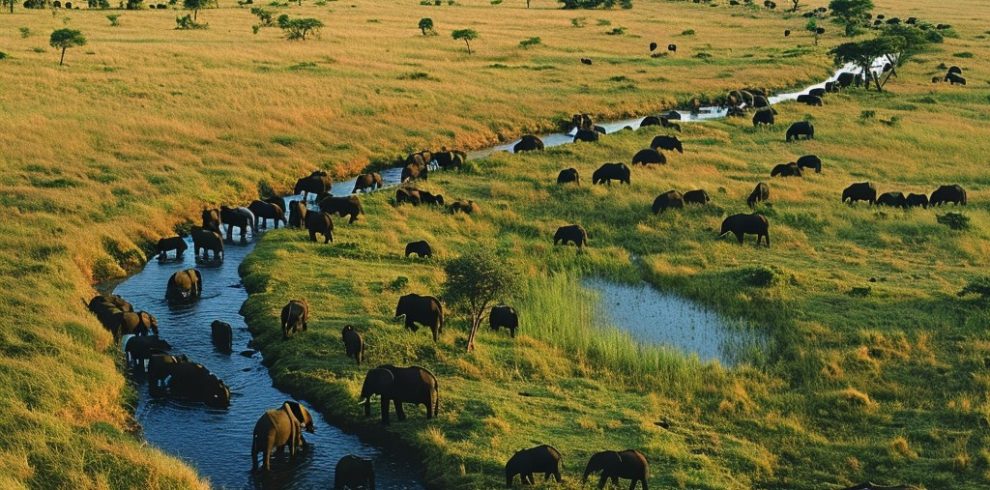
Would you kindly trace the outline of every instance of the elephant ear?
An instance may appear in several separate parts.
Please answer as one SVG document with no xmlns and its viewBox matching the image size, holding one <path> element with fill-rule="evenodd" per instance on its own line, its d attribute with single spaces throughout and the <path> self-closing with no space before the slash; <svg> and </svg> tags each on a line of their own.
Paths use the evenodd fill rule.
<svg viewBox="0 0 990 490">
<path fill-rule="evenodd" d="M 388 387 L 394 383 L 395 378 L 393 372 L 384 368 L 376 368 L 368 372 L 368 379 L 374 392 L 380 394 Z"/>
</svg>

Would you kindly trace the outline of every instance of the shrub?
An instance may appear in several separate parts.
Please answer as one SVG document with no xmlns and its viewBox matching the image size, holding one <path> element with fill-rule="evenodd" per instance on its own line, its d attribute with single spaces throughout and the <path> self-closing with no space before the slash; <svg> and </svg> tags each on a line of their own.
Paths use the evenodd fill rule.
<svg viewBox="0 0 990 490">
<path fill-rule="evenodd" d="M 0 51 L 0 60 L 6 59 L 7 58 L 7 54 L 4 52 Z"/>
<path fill-rule="evenodd" d="M 960 52 L 958 53 L 954 53 L 953 56 L 955 57 L 962 58 L 966 58 L 966 59 L 975 57 L 974 56 L 974 54 L 970 52 Z"/>
<path fill-rule="evenodd" d="M 181 17 L 176 17 L 176 30 L 183 30 L 207 29 L 209 24 L 203 23 L 197 23 L 194 19 L 192 14 L 188 14 Z"/>
<path fill-rule="evenodd" d="M 872 110 L 862 110 L 860 116 L 860 120 L 863 121 L 874 119 L 876 115 L 876 112 Z"/>
<path fill-rule="evenodd" d="M 408 285 L 409 281 L 408 277 L 404 276 L 399 276 L 388 284 L 387 289 L 392 291 L 399 292 L 403 291 Z"/>
<path fill-rule="evenodd" d="M 434 21 L 430 18 L 422 18 L 419 20 L 418 27 L 424 36 L 431 34 L 435 34 L 434 25 Z"/>
<path fill-rule="evenodd" d="M 689 29 L 684 31 L 680 34 L 683 36 L 693 36 L 696 34 L 695 30 L 691 29 Z"/>
<path fill-rule="evenodd" d="M 119 21 L 120 15 L 118 14 L 112 14 L 106 16 L 110 23 L 111 27 L 115 27 L 119 26 Z"/>
<path fill-rule="evenodd" d="M 616 0 L 557 0 L 562 4 L 562 8 L 571 10 L 578 9 L 594 9 L 599 8 L 612 9 L 616 4 Z M 621 2 L 622 8 L 632 8 L 632 0 L 622 0 Z"/>
<path fill-rule="evenodd" d="M 290 19 L 288 15 L 284 14 L 278 17 L 278 25 L 285 33 L 287 39 L 292 40 L 306 40 L 307 36 L 311 34 L 318 36 L 321 28 L 325 26 L 320 20 L 313 18 L 304 18 Z"/>
<path fill-rule="evenodd" d="M 626 30 L 626 28 L 622 27 L 616 27 L 611 30 L 606 32 L 607 35 L 621 35 L 625 34 Z"/>
<path fill-rule="evenodd" d="M 571 19 L 571 23 L 572 27 L 579 28 L 585 27 L 586 23 L 586 18 L 580 17 L 578 18 L 573 18 Z"/>
<path fill-rule="evenodd" d="M 529 48 L 529 47 L 541 44 L 541 37 L 532 37 L 519 42 L 519 46 L 523 48 Z"/>
<path fill-rule="evenodd" d="M 868 287 L 854 287 L 848 292 L 849 296 L 856 297 L 866 297 L 870 295 L 872 291 L 872 287 L 866 286 Z"/>
<path fill-rule="evenodd" d="M 31 35 L 31 31 L 30 28 L 26 27 L 20 27 L 19 30 L 22 39 L 23 38 L 27 38 Z"/>
<path fill-rule="evenodd" d="M 979 295 L 984 300 L 990 299 L 990 276 L 984 276 L 972 280 L 961 290 L 957 293 L 960 297 L 972 294 Z"/>
<path fill-rule="evenodd" d="M 741 277 L 743 283 L 749 286 L 758 287 L 769 287 L 777 281 L 778 275 L 775 270 L 767 266 L 759 265 L 740 269 Z"/>
<path fill-rule="evenodd" d="M 968 230 L 970 227 L 970 221 L 969 217 L 961 213 L 955 212 L 950 212 L 943 215 L 938 215 L 936 218 L 938 223 L 949 227 L 954 230 Z"/>
<path fill-rule="evenodd" d="M 470 45 L 470 41 L 478 38 L 478 34 L 475 30 L 471 29 L 460 29 L 452 32 L 452 38 L 455 40 L 464 40 L 467 47 L 468 54 L 470 55 L 472 52 Z"/>
</svg>

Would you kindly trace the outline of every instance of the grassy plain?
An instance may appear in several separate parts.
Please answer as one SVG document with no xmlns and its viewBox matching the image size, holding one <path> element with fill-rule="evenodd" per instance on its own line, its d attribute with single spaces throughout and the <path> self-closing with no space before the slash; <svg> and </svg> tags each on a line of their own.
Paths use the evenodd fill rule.
<svg viewBox="0 0 990 490">
<path fill-rule="evenodd" d="M 780 87 L 823 76 L 828 60 L 803 37 L 784 39 L 777 34 L 786 27 L 798 32 L 803 21 L 769 13 L 641 0 L 633 11 L 561 12 L 550 2 L 535 1 L 532 9 L 470 1 L 457 6 L 425 7 L 408 0 L 400 2 L 358 1 L 275 9 L 294 15 L 318 17 L 327 24 L 320 39 L 298 43 L 285 41 L 274 28 L 251 34 L 252 15 L 241 7 L 206 10 L 199 15 L 211 28 L 190 33 L 173 30 L 176 10 L 121 12 L 120 27 L 111 27 L 103 11 L 28 11 L 0 14 L 3 88 L 0 92 L 0 206 L 0 284 L 6 292 L 0 301 L 0 407 L 0 462 L 0 486 L 81 488 L 194 487 L 206 484 L 176 460 L 144 447 L 131 434 L 128 384 L 117 369 L 110 338 L 81 307 L 94 282 L 114 278 L 145 262 L 150 244 L 196 214 L 203 203 L 235 202 L 253 197 L 261 180 L 284 190 L 296 176 L 319 165 L 341 175 L 355 172 L 371 160 L 426 145 L 479 146 L 552 125 L 560 115 L 579 110 L 610 117 L 658 109 L 677 100 L 716 94 L 741 83 Z M 980 2 L 970 0 L 948 4 L 908 0 L 888 3 L 957 25 L 964 36 L 948 45 L 979 56 L 965 61 L 973 79 L 987 79 L 979 64 L 985 42 L 976 40 Z M 65 67 L 57 68 L 57 53 L 48 46 L 48 33 L 65 26 L 82 30 L 90 44 L 68 50 Z M 471 57 L 448 36 L 451 29 L 472 26 L 482 34 Z M 956 117 L 977 117 L 983 90 L 971 90 L 969 99 L 955 99 Z M 678 43 L 679 55 L 664 59 L 645 58 L 647 42 Z M 441 35 L 423 38 L 415 28 L 417 18 L 432 16 Z M 959 122 L 936 110 L 931 116 L 951 133 Z M 919 152 L 934 135 L 919 129 L 914 145 Z M 539 35 L 544 45 L 523 50 L 518 42 Z M 964 141 L 969 148 L 980 145 L 980 131 L 973 130 Z M 718 471 L 710 470 L 696 479 L 718 482 Z M 609 36 L 604 31 L 626 26 L 626 35 Z M 584 55 L 596 60 L 591 68 L 576 63 Z M 588 19 L 584 28 L 571 27 L 575 16 Z M 959 172 L 980 173 L 966 160 Z M 494 454 L 484 457 L 487 468 L 494 464 Z M 977 255 L 979 241 L 965 247 Z"/>
</svg>

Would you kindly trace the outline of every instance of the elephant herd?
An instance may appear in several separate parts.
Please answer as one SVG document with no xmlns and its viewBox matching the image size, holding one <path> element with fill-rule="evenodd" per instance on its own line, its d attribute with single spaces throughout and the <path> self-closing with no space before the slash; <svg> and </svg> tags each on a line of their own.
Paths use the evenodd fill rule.
<svg viewBox="0 0 990 490">
<path fill-rule="evenodd" d="M 843 203 L 847 202 L 852 204 L 858 201 L 865 201 L 872 205 L 904 208 L 919 207 L 926 208 L 946 204 L 967 205 L 967 194 L 964 188 L 957 184 L 940 186 L 928 196 L 924 194 L 910 193 L 906 195 L 902 192 L 896 191 L 879 194 L 875 185 L 869 182 L 853 183 L 843 190 L 841 199 Z"/>
<path fill-rule="evenodd" d="M 590 475 L 599 475 L 598 489 L 603 489 L 608 481 L 617 486 L 620 478 L 630 480 L 630 490 L 634 489 L 641 484 L 643 490 L 648 490 L 649 462 L 643 453 L 637 450 L 628 449 L 621 451 L 608 450 L 595 453 L 589 458 L 582 476 L 582 483 L 586 483 Z M 511 488 L 516 476 L 519 476 L 521 483 L 530 485 L 535 484 L 534 474 L 543 474 L 545 482 L 552 479 L 562 483 L 562 455 L 557 449 L 549 445 L 542 445 L 518 451 L 505 463 L 506 486 Z"/>
</svg>

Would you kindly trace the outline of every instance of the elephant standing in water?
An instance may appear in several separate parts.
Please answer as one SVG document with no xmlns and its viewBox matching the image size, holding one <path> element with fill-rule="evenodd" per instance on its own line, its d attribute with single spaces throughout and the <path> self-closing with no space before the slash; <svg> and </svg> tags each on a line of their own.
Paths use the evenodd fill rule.
<svg viewBox="0 0 990 490">
<path fill-rule="evenodd" d="M 633 490 L 641 481 L 643 490 L 648 490 L 649 464 L 646 458 L 641 452 L 632 449 L 619 452 L 615 451 L 605 451 L 594 454 L 589 460 L 583 475 L 582 482 L 587 482 L 588 477 L 594 473 L 601 473 L 598 488 L 603 489 L 610 478 L 614 485 L 618 485 L 618 478 L 631 479 L 630 490 Z"/>
<path fill-rule="evenodd" d="M 167 252 L 174 250 L 176 253 L 176 259 L 181 258 L 188 247 L 184 239 L 178 235 L 174 237 L 163 238 L 158 241 L 156 249 L 160 260 L 164 260 L 167 259 Z"/>
<path fill-rule="evenodd" d="M 398 420 L 403 421 L 406 417 L 402 405 L 403 403 L 422 404 L 426 406 L 428 420 L 436 415 L 439 409 L 439 391 L 437 378 L 428 370 L 419 366 L 403 367 L 397 367 L 390 365 L 383 365 L 368 371 L 359 398 L 364 401 L 365 416 L 371 416 L 371 395 L 381 395 L 381 413 L 382 423 L 387 425 L 389 421 L 389 402 L 394 404 Z"/>
<path fill-rule="evenodd" d="M 355 184 L 351 194 L 361 191 L 372 191 L 383 187 L 383 180 L 380 174 L 376 172 L 371 172 L 371 173 L 359 175 L 355 180 Z"/>
<path fill-rule="evenodd" d="M 266 411 L 257 421 L 253 431 L 251 456 L 252 460 L 252 471 L 256 471 L 258 467 L 257 453 L 262 453 L 263 469 L 267 471 L 271 469 L 270 462 L 270 456 L 274 450 L 282 451 L 285 447 L 289 448 L 290 455 L 294 456 L 297 449 L 301 448 L 305 442 L 302 436 L 304 430 L 311 433 L 315 432 L 312 419 L 307 409 L 297 402 L 287 400 L 280 408 Z"/>
<path fill-rule="evenodd" d="M 254 225 L 254 229 L 262 228 L 267 230 L 267 223 L 270 218 L 274 222 L 274 226 L 277 230 L 279 222 L 286 222 L 284 209 L 278 205 L 269 202 L 258 200 L 254 200 L 247 208 L 253 213 L 255 218 Z"/>
<path fill-rule="evenodd" d="M 220 216 L 220 209 L 204 209 L 202 212 L 202 228 L 220 233 L 221 232 L 222 222 Z"/>
<path fill-rule="evenodd" d="M 231 208 L 225 206 L 221 206 L 220 213 L 221 221 L 227 225 L 226 238 L 229 242 L 233 240 L 233 227 L 239 228 L 241 242 L 245 244 L 247 237 L 247 230 L 250 229 L 254 232 L 258 231 L 254 227 L 255 217 L 252 211 L 245 207 Z"/>
<path fill-rule="evenodd" d="M 173 367 L 171 376 L 168 382 L 168 391 L 170 395 L 183 399 L 205 403 L 208 407 L 227 408 L 230 403 L 230 390 L 224 383 L 201 364 L 189 363 L 179 363 Z"/>
<path fill-rule="evenodd" d="M 301 194 L 304 201 L 307 200 L 308 194 L 312 193 L 318 196 L 328 194 L 332 188 L 332 179 L 326 171 L 317 170 L 313 172 L 311 175 L 298 180 L 294 188 L 294 194 Z"/>
<path fill-rule="evenodd" d="M 304 226 L 306 216 L 308 212 L 308 209 L 304 201 L 294 200 L 289 202 L 289 216 L 287 226 L 295 228 L 300 228 Z"/>
<path fill-rule="evenodd" d="M 200 297 L 202 293 L 202 276 L 199 270 L 193 269 L 187 269 L 175 273 L 168 279 L 166 294 L 166 299 L 173 301 L 186 300 Z"/>
<path fill-rule="evenodd" d="M 174 368 L 176 365 L 189 362 L 188 356 L 182 355 L 177 356 L 161 353 L 154 353 L 149 359 L 147 368 L 149 389 L 157 389 L 164 388 L 163 382 L 173 374 Z"/>
<path fill-rule="evenodd" d="M 417 323 L 431 327 L 434 342 L 437 342 L 443 330 L 444 318 L 442 305 L 437 298 L 429 296 L 422 296 L 414 293 L 400 297 L 396 308 L 395 319 L 405 316 L 405 328 L 415 332 L 419 329 Z"/>
<path fill-rule="evenodd" d="M 211 340 L 215 347 L 222 352 L 228 353 L 232 351 L 233 330 L 231 324 L 217 320 L 211 323 Z"/>
<path fill-rule="evenodd" d="M 212 252 L 212 259 L 215 261 L 223 259 L 224 247 L 223 237 L 217 232 L 209 229 L 201 228 L 194 228 L 191 234 L 194 246 L 194 254 L 204 260 L 208 260 L 208 252 Z"/>
<path fill-rule="evenodd" d="M 546 482 L 552 477 L 558 482 L 562 482 L 561 469 L 562 456 L 556 448 L 548 445 L 542 445 L 532 448 L 518 451 L 508 460 L 505 466 L 506 487 L 510 489 L 517 474 L 523 484 L 535 484 L 534 474 L 542 473 Z"/>
<path fill-rule="evenodd" d="M 365 488 L 371 490 L 375 490 L 375 476 L 373 463 L 371 459 L 363 458 L 350 454 L 343 457 L 337 462 L 334 473 L 334 490 L 340 490 L 361 488 Z"/>
<path fill-rule="evenodd" d="M 768 220 L 764 216 L 755 213 L 753 214 L 738 214 L 727 217 L 722 224 L 719 236 L 720 237 L 732 232 L 737 238 L 741 245 L 745 234 L 753 234 L 757 235 L 757 245 L 761 243 L 761 239 L 765 237 L 767 247 L 770 248 L 769 225 Z"/>
</svg>

